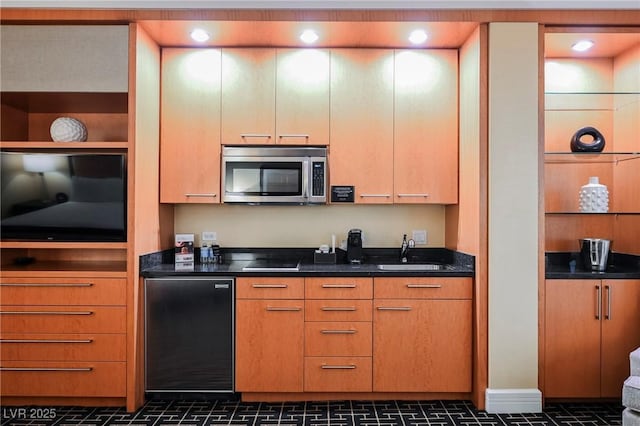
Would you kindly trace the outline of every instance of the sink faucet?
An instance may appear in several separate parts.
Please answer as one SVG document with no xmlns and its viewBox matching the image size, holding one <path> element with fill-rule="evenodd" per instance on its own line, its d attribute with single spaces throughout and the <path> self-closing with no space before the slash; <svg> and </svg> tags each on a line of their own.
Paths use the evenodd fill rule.
<svg viewBox="0 0 640 426">
<path fill-rule="evenodd" d="M 415 247 L 415 243 L 413 239 L 407 240 L 407 235 L 405 234 L 404 233 L 401 247 L 400 258 L 402 263 L 406 263 L 408 262 L 409 254 L 409 249 Z"/>
</svg>

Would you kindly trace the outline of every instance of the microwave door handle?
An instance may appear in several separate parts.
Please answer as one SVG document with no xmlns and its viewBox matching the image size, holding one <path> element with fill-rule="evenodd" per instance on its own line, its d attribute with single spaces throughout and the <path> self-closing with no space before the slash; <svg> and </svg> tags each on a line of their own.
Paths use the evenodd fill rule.
<svg viewBox="0 0 640 426">
<path fill-rule="evenodd" d="M 304 160 L 303 159 L 302 180 L 302 196 L 305 200 L 309 198 L 309 193 L 308 189 L 309 183 L 309 160 L 308 159 Z"/>
</svg>

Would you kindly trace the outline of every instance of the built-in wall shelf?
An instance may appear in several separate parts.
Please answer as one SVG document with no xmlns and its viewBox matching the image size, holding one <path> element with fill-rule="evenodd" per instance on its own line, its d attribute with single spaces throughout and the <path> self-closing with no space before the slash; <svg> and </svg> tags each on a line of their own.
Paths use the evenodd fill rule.
<svg viewBox="0 0 640 426">
<path fill-rule="evenodd" d="M 37 241 L 1 241 L 0 246 L 4 249 L 10 248 L 29 249 L 83 249 L 87 250 L 91 249 L 108 250 L 122 250 L 127 248 L 127 242 L 59 242 Z"/>
<path fill-rule="evenodd" d="M 620 162 L 634 160 L 640 158 L 640 152 L 588 152 L 546 152 L 544 155 L 544 159 L 545 163 L 612 163 L 616 164 Z"/>
<path fill-rule="evenodd" d="M 73 149 L 92 149 L 114 149 L 123 150 L 128 148 L 128 142 L 111 142 L 107 141 L 95 142 L 91 141 L 85 142 L 61 142 L 39 141 L 2 141 L 0 144 L 0 148 L 5 149 L 18 149 L 22 150 L 29 149 L 62 149 L 66 150 Z"/>
</svg>

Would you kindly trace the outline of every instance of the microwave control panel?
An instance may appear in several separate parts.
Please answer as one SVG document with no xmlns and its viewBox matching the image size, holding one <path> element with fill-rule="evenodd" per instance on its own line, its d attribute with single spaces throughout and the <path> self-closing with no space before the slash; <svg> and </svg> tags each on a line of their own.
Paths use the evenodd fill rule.
<svg viewBox="0 0 640 426">
<path fill-rule="evenodd" d="M 312 162 L 312 196 L 325 196 L 325 162 Z"/>
</svg>

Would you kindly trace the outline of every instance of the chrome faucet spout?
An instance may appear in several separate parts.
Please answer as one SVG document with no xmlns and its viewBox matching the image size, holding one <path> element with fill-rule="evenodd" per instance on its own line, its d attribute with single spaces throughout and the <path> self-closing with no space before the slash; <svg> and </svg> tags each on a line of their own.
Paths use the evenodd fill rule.
<svg viewBox="0 0 640 426">
<path fill-rule="evenodd" d="M 405 233 L 403 236 L 403 240 L 401 245 L 400 254 L 400 259 L 402 263 L 407 263 L 409 259 L 409 250 L 414 247 L 415 247 L 415 241 L 412 239 L 407 240 L 407 236 Z"/>
</svg>

